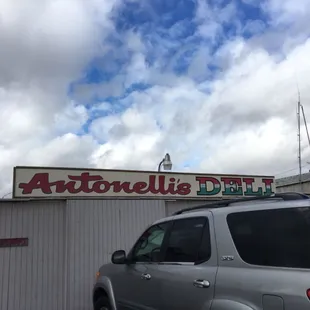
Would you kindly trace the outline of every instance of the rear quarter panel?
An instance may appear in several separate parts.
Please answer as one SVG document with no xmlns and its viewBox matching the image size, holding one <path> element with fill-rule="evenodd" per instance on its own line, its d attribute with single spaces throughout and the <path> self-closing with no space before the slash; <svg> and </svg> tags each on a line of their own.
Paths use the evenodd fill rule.
<svg viewBox="0 0 310 310">
<path fill-rule="evenodd" d="M 263 308 L 263 295 L 270 295 L 279 296 L 283 298 L 285 310 L 306 310 L 310 309 L 310 303 L 306 295 L 306 291 L 310 286 L 310 271 L 297 269 L 254 266 L 245 263 L 240 257 L 234 245 L 227 223 L 225 213 L 214 214 L 214 226 L 218 249 L 219 267 L 216 281 L 215 298 L 213 303 L 212 310 L 232 310 L 236 309 L 245 310 L 271 310 Z M 223 256 L 231 256 L 234 260 L 223 260 Z"/>
</svg>

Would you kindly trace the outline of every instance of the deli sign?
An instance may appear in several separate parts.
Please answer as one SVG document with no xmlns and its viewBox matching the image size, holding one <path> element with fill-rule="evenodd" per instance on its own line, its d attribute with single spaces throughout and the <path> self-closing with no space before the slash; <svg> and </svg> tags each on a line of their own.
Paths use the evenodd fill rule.
<svg viewBox="0 0 310 310">
<path fill-rule="evenodd" d="M 180 173 L 162 173 L 141 171 L 105 170 L 57 168 L 27 167 L 14 167 L 14 177 L 13 194 L 14 198 L 48 198 L 67 197 L 71 198 L 80 197 L 117 197 L 182 198 L 204 198 L 208 197 L 219 198 L 229 198 L 237 196 L 252 196 L 273 194 L 275 190 L 274 177 L 268 176 L 254 176 L 198 174 Z"/>
</svg>

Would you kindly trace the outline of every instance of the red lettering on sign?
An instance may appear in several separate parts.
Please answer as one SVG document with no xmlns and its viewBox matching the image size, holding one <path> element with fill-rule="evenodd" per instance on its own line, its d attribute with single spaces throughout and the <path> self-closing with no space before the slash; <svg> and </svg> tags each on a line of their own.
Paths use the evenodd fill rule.
<svg viewBox="0 0 310 310">
<path fill-rule="evenodd" d="M 115 181 L 109 182 L 99 175 L 91 175 L 87 172 L 85 172 L 80 175 L 68 175 L 69 181 L 60 180 L 55 182 L 49 182 L 49 173 L 36 173 L 28 183 L 20 183 L 18 188 L 21 188 L 24 195 L 31 194 L 35 190 L 40 190 L 45 194 L 52 194 L 53 192 L 59 194 L 67 192 L 70 194 L 85 193 L 91 193 L 104 194 L 110 191 L 116 193 L 125 192 L 126 194 L 130 194 L 134 193 L 140 195 L 150 193 L 156 195 L 156 194 L 167 195 L 180 195 L 185 196 L 191 194 L 191 184 L 187 183 L 183 183 L 180 179 L 170 178 L 168 183 L 165 176 L 149 175 L 148 182 L 127 182 Z"/>
<path fill-rule="evenodd" d="M 224 184 L 224 191 L 221 193 L 224 195 L 243 195 L 242 182 L 241 178 L 233 177 L 222 177 L 221 180 Z"/>
<path fill-rule="evenodd" d="M 92 187 L 92 191 L 99 194 L 99 193 L 101 194 L 105 193 L 109 191 L 111 186 L 109 182 L 105 181 L 98 181 L 94 183 Z M 58 192 L 56 187 L 56 192 L 59 193 L 64 193 L 62 192 Z"/>
<path fill-rule="evenodd" d="M 133 191 L 138 194 L 143 194 L 147 193 L 147 188 L 146 190 L 147 184 L 146 182 L 138 182 L 136 183 L 135 183 L 133 187 Z"/>
<path fill-rule="evenodd" d="M 267 187 L 272 187 L 270 186 L 274 183 L 274 179 L 268 179 L 264 178 L 263 180 L 262 178 L 262 181 L 265 185 Z"/>
</svg>

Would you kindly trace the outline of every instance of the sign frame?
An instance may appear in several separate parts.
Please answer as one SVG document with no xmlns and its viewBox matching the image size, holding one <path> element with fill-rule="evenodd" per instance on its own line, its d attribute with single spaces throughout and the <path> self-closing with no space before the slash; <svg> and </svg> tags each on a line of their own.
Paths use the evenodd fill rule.
<svg viewBox="0 0 310 310">
<path fill-rule="evenodd" d="M 258 196 L 275 193 L 275 176 L 249 175 L 225 174 L 194 173 L 166 172 L 127 170 L 84 168 L 58 167 L 20 166 L 15 166 L 13 176 L 13 199 L 23 199 L 27 198 L 40 199 L 52 198 L 56 199 L 63 198 L 67 199 L 90 198 L 94 199 L 98 198 L 113 199 L 164 199 L 168 200 L 175 199 L 193 199 L 200 200 L 208 198 L 223 199 L 228 199 L 247 196 Z M 74 186 L 79 183 L 80 188 L 86 184 L 87 180 L 88 187 L 84 193 L 80 193 Z M 60 175 L 63 174 L 63 178 L 50 180 L 51 175 Z M 38 187 L 29 191 L 30 182 Z M 38 174 L 42 178 L 37 178 L 35 183 L 32 178 Z M 74 191 L 77 193 L 63 193 L 70 187 L 70 191 Z M 39 185 L 46 193 L 37 191 Z M 23 174 L 28 174 L 33 177 L 26 178 Z M 61 194 L 53 193 L 53 188 L 60 193 Z M 105 174 L 110 177 L 104 178 Z M 43 189 L 43 180 L 45 184 Z M 113 187 L 113 191 L 109 189 Z M 32 193 L 34 191 L 39 194 Z"/>
</svg>

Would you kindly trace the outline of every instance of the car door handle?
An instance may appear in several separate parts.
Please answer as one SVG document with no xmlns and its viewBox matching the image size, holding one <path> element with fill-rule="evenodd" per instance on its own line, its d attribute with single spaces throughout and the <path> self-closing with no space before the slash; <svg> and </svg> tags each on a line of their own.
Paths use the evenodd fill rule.
<svg viewBox="0 0 310 310">
<path fill-rule="evenodd" d="M 199 280 L 195 280 L 193 283 L 194 286 L 198 288 L 209 288 L 210 286 L 210 282 L 206 280 L 198 279 Z"/>
<path fill-rule="evenodd" d="M 141 279 L 146 280 L 150 280 L 151 279 L 151 275 L 146 273 L 145 273 L 141 275 Z"/>
</svg>

